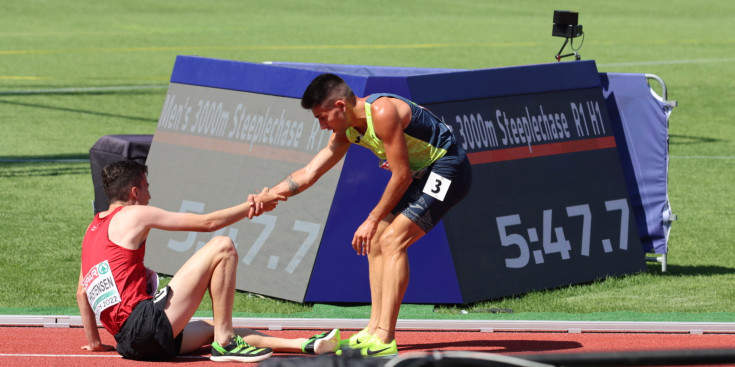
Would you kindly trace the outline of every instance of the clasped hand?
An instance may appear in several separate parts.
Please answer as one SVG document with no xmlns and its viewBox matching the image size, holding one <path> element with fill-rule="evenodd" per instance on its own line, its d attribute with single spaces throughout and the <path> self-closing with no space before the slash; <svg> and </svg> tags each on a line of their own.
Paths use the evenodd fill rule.
<svg viewBox="0 0 735 367">
<path fill-rule="evenodd" d="M 268 187 L 265 187 L 256 194 L 252 194 L 248 195 L 248 201 L 251 205 L 248 215 L 248 219 L 261 215 L 262 213 L 274 210 L 277 205 L 278 201 L 286 201 L 287 199 L 285 196 L 272 193 Z"/>
</svg>

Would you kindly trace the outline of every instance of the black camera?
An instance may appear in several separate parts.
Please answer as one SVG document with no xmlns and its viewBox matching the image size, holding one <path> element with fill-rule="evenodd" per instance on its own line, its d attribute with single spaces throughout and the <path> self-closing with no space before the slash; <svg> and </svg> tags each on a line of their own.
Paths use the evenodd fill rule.
<svg viewBox="0 0 735 367">
<path fill-rule="evenodd" d="M 575 38 L 583 35 L 583 26 L 578 24 L 578 12 L 566 11 L 554 10 L 552 36 L 570 38 Z"/>
<path fill-rule="evenodd" d="M 584 40 L 582 26 L 578 24 L 578 12 L 566 11 L 555 10 L 553 21 L 552 36 L 566 38 L 561 48 L 555 57 L 557 61 L 561 61 L 561 59 L 570 56 L 574 56 L 575 60 L 580 60 L 581 58 L 578 51 L 581 47 L 581 43 L 576 49 L 574 46 L 574 38 L 582 36 L 582 44 Z M 571 45 L 573 52 L 568 54 L 562 55 L 562 52 L 568 43 L 571 43 Z"/>
</svg>

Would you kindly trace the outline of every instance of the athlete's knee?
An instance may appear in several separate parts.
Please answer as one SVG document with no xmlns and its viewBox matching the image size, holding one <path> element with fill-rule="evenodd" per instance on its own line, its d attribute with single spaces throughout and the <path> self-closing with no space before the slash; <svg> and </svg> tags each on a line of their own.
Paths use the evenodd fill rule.
<svg viewBox="0 0 735 367">
<path fill-rule="evenodd" d="M 382 256 L 382 248 L 379 240 L 376 236 L 371 242 L 370 250 L 369 251 L 367 255 L 369 261 L 370 261 L 375 258 Z"/>
<path fill-rule="evenodd" d="M 378 241 L 381 252 L 385 255 L 390 255 L 395 254 L 406 251 L 407 247 L 406 241 L 396 231 L 389 227 L 380 237 Z"/>
<path fill-rule="evenodd" d="M 237 250 L 232 239 L 226 236 L 216 236 L 207 244 L 213 247 L 213 249 L 224 257 L 232 257 L 236 259 L 238 258 Z"/>
</svg>

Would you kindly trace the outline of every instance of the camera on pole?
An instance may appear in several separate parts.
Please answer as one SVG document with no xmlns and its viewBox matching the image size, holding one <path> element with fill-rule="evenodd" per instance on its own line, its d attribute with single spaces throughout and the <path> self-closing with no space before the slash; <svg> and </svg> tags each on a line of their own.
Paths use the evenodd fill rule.
<svg viewBox="0 0 735 367">
<path fill-rule="evenodd" d="M 583 26 L 578 23 L 578 13 L 573 11 L 568 11 L 554 10 L 552 36 L 565 38 L 564 43 L 555 57 L 559 62 L 563 58 L 570 56 L 575 56 L 575 60 L 580 60 L 581 58 L 577 51 L 581 48 L 581 45 L 575 49 L 573 43 L 573 39 L 582 36 L 582 44 L 584 39 Z M 571 40 L 572 53 L 561 55 L 562 51 Z"/>
</svg>

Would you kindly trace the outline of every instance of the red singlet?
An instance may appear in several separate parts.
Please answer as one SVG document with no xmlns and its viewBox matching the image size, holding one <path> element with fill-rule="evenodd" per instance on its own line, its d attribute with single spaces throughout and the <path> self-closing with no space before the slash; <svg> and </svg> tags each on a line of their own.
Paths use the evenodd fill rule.
<svg viewBox="0 0 735 367">
<path fill-rule="evenodd" d="M 108 228 L 111 220 L 124 206 L 116 209 L 105 217 L 100 219 L 99 214 L 95 216 L 86 233 L 82 245 L 82 273 L 84 277 L 82 283 L 86 291 L 90 305 L 106 329 L 113 335 L 117 333 L 136 305 L 141 301 L 152 297 L 146 293 L 146 270 L 143 262 L 145 253 L 145 240 L 138 250 L 130 250 L 117 245 L 109 239 Z"/>
</svg>

